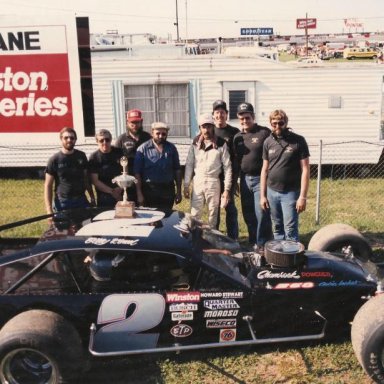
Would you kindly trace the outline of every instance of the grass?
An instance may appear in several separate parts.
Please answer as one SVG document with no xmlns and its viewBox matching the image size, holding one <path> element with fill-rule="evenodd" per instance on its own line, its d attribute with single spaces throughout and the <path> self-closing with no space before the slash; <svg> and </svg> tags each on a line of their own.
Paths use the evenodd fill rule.
<svg viewBox="0 0 384 384">
<path fill-rule="evenodd" d="M 130 383 L 143 384 L 168 383 L 166 384 L 193 383 L 221 384 L 230 383 L 242 384 L 247 383 L 270 384 L 284 383 L 297 384 L 366 384 L 371 383 L 355 359 L 348 333 L 334 341 L 300 344 L 283 344 L 266 346 L 235 348 L 225 348 L 201 351 L 184 352 L 180 354 L 162 354 L 135 356 L 114 361 L 95 360 L 90 371 L 85 374 L 82 382 L 126 384 L 128 377 Z M 383 233 L 382 213 L 384 209 L 384 201 L 382 194 L 384 187 L 384 179 L 359 179 L 337 180 L 325 179 L 322 184 L 322 224 L 345 221 L 361 230 L 378 235 Z M 43 187 L 43 180 L 12 180 L 0 179 L 0 188 L 3 206 L 0 224 L 44 214 Z M 315 223 L 315 180 L 311 180 L 308 209 L 300 218 L 300 234 L 303 242 L 307 243 L 311 235 L 319 227 Z M 47 222 L 45 221 L 28 225 L 22 230 L 7 230 L 1 236 L 37 236 L 45 229 Z M 239 211 L 239 218 L 241 241 L 246 239 L 246 228 Z M 184 200 L 177 208 L 185 211 L 189 211 L 189 201 Z"/>
</svg>

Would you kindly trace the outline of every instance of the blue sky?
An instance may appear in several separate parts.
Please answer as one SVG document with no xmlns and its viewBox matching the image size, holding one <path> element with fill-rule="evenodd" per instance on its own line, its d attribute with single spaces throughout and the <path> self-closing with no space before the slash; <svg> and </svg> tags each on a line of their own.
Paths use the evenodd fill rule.
<svg viewBox="0 0 384 384">
<path fill-rule="evenodd" d="M 170 33 L 176 39 L 176 28 L 173 24 L 176 20 L 176 1 L 178 5 L 179 32 L 180 38 L 225 37 L 239 37 L 241 27 L 264 27 L 273 28 L 275 34 L 300 34 L 305 32 L 296 29 L 296 18 L 305 18 L 306 12 L 310 18 L 317 18 L 317 29 L 309 31 L 315 33 L 334 33 L 362 31 L 371 32 L 384 31 L 384 0 L 252 0 L 102 0 L 17 0 L 11 1 L 0 0 L 0 5 L 3 14 L 47 14 L 52 13 L 71 14 L 75 13 L 80 16 L 89 16 L 91 32 L 96 33 L 102 33 L 109 29 L 117 30 L 121 33 L 152 33 L 161 37 L 167 37 Z M 349 30 L 344 24 L 345 18 L 356 18 L 363 24 L 363 28 Z"/>
</svg>

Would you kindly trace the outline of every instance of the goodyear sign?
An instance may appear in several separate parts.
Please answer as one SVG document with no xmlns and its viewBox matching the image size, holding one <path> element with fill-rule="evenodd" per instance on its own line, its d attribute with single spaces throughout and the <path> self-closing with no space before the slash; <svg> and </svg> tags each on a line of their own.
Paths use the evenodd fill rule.
<svg viewBox="0 0 384 384">
<path fill-rule="evenodd" d="M 258 28 L 241 28 L 240 30 L 240 34 L 243 35 L 273 35 L 273 28 L 265 27 L 262 27 Z"/>
</svg>

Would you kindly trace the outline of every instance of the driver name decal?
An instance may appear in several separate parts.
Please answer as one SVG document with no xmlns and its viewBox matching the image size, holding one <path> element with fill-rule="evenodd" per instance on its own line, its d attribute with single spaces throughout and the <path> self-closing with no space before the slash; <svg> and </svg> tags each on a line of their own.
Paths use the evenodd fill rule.
<svg viewBox="0 0 384 384">
<path fill-rule="evenodd" d="M 85 244 L 103 245 L 108 244 L 115 244 L 129 245 L 134 246 L 135 244 L 136 246 L 139 241 L 139 239 L 132 240 L 120 238 L 115 238 L 111 239 L 94 237 L 91 237 L 85 240 Z"/>
</svg>

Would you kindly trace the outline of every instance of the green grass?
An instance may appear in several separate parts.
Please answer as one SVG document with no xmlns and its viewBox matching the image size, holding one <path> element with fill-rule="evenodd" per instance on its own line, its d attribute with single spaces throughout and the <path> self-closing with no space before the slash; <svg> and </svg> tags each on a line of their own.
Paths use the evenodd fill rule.
<svg viewBox="0 0 384 384">
<path fill-rule="evenodd" d="M 284 344 L 254 347 L 226 348 L 170 354 L 135 356 L 108 363 L 102 359 L 93 364 L 91 370 L 84 376 L 84 382 L 125 384 L 128 377 L 130 383 L 143 384 L 165 383 L 170 384 L 189 383 L 198 384 L 247 383 L 270 384 L 282 383 L 299 384 L 367 384 L 371 382 L 360 367 L 355 357 L 347 335 L 332 343 Z M 322 183 L 322 224 L 344 221 L 368 233 L 383 234 L 383 225 L 384 199 L 382 198 L 384 187 L 384 179 L 359 179 L 337 180 L 325 179 Z M 43 180 L 0 180 L 0 188 L 3 207 L 0 219 L 0 224 L 44 214 L 43 187 Z M 318 227 L 315 223 L 315 180 L 311 180 L 307 211 L 300 216 L 300 235 L 305 244 L 310 236 Z M 28 225 L 23 229 L 8 230 L 0 236 L 38 236 L 46 226 L 47 221 Z M 240 210 L 239 217 L 241 241 L 247 239 L 246 229 Z M 189 212 L 189 200 L 185 200 L 176 208 Z"/>
</svg>

